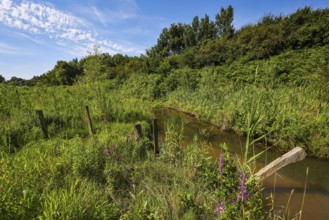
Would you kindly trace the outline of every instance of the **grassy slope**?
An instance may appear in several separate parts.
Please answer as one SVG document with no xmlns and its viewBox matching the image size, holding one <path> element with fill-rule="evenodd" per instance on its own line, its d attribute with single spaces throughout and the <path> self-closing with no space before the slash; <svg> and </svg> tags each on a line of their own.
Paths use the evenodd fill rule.
<svg viewBox="0 0 329 220">
<path fill-rule="evenodd" d="M 262 60 L 245 62 L 243 60 L 219 67 L 211 67 L 200 70 L 175 71 L 166 79 L 177 77 L 193 79 L 188 84 L 181 83 L 175 90 L 170 92 L 167 99 L 168 104 L 193 112 L 202 120 L 209 121 L 226 129 L 232 129 L 241 134 L 247 134 L 247 121 L 248 115 L 263 118 L 254 135 L 256 137 L 269 132 L 267 137 L 274 143 L 278 143 L 280 148 L 286 151 L 297 145 L 303 147 L 311 155 L 325 158 L 329 158 L 329 139 L 328 128 L 329 109 L 327 93 L 329 84 L 328 80 L 329 64 L 327 56 L 329 52 L 329 46 L 324 47 L 287 52 L 267 60 Z"/>
<path fill-rule="evenodd" d="M 118 84 L 115 80 L 103 83 L 77 84 L 71 87 L 15 87 L 1 84 L 0 114 L 1 126 L 0 192 L 1 214 L 5 219 L 30 217 L 51 218 L 82 218 L 86 216 L 90 218 L 157 218 L 217 218 L 215 209 L 222 201 L 226 202 L 226 214 L 228 218 L 245 217 L 252 216 L 258 219 L 267 215 L 261 212 L 260 190 L 252 181 L 247 189 L 253 192 L 247 202 L 235 203 L 239 192 L 239 186 L 237 165 L 227 161 L 225 167 L 225 181 L 221 182 L 218 164 L 210 161 L 196 143 L 187 150 L 180 150 L 178 132 L 173 132 L 177 128 L 169 127 L 167 152 L 155 161 L 151 155 L 141 156 L 138 150 L 141 142 L 129 140 L 126 144 L 126 136 L 130 134 L 134 123 L 141 121 L 146 134 L 149 129 L 147 120 L 152 116 L 150 110 L 153 105 L 166 103 L 195 113 L 200 119 L 213 122 L 225 128 L 231 128 L 242 134 L 246 133 L 248 115 L 255 120 L 263 118 L 256 130 L 255 137 L 270 131 L 269 137 L 274 141 L 280 140 L 288 148 L 294 145 L 301 145 L 316 156 L 328 157 L 328 118 L 329 111 L 327 93 L 328 46 L 285 53 L 267 60 L 255 61 L 239 61 L 219 67 L 211 67 L 200 70 L 182 69 L 163 75 L 134 74 L 122 84 Z M 43 109 L 48 121 L 51 141 L 42 141 L 42 135 L 35 113 L 35 109 Z M 83 105 L 89 105 L 97 136 L 88 140 L 83 117 Z M 111 156 L 103 152 L 107 148 L 112 152 Z"/>
<path fill-rule="evenodd" d="M 146 109 L 145 105 L 150 107 L 158 103 L 165 103 L 193 112 L 202 120 L 209 121 L 220 126 L 224 129 L 232 129 L 241 134 L 246 134 L 246 129 L 248 115 L 252 114 L 263 119 L 253 135 L 258 136 L 269 133 L 268 138 L 274 143 L 278 143 L 282 149 L 287 150 L 297 145 L 302 146 L 311 155 L 325 158 L 329 157 L 328 115 L 329 111 L 328 99 L 329 87 L 328 77 L 329 67 L 328 60 L 329 46 L 286 52 L 267 60 L 245 61 L 244 59 L 222 66 L 205 68 L 200 70 L 182 69 L 172 71 L 166 74 L 156 74 L 146 75 L 142 73 L 133 74 L 121 84 L 114 80 L 104 83 L 78 84 L 72 87 L 26 87 L 0 86 L 1 93 L 0 106 L 0 119 L 3 125 L 0 129 L 0 146 L 8 152 L 42 136 L 35 113 L 35 109 L 42 109 L 48 120 L 50 136 L 72 137 L 76 134 L 86 136 L 82 111 L 83 105 L 89 105 L 93 119 L 106 122 L 111 120 L 130 121 L 141 115 L 142 118 L 151 117 L 151 112 Z M 96 124 L 96 130 L 102 124 Z"/>
<path fill-rule="evenodd" d="M 260 187 L 253 181 L 248 182 L 246 190 L 250 192 L 249 199 L 237 200 L 242 191 L 239 176 L 244 169 L 228 159 L 229 155 L 225 156 L 223 168 L 219 169 L 218 162 L 210 159 L 207 153 L 198 142 L 185 149 L 180 147 L 180 128 L 170 125 L 167 130 L 165 153 L 156 159 L 148 152 L 142 153 L 140 145 L 149 146 L 149 139 L 135 140 L 132 135 L 133 123 L 141 122 L 144 134 L 149 133 L 150 128 L 146 119 L 151 117 L 148 101 L 137 100 L 128 96 L 126 89 L 118 90 L 112 89 L 112 83 L 88 85 L 77 85 L 73 87 L 33 88 L 2 88 L 6 93 L 8 101 L 6 106 L 12 124 L 8 123 L 8 119 L 3 111 L 2 119 L 6 122 L 2 135 L 3 139 L 0 161 L 0 215 L 2 219 L 117 219 L 213 219 L 217 217 L 216 208 L 220 203 L 226 203 L 225 210 L 221 215 L 227 218 L 250 217 L 258 220 L 264 217 Z M 33 109 L 43 109 L 49 123 L 51 140 L 44 141 Z M 97 135 L 91 138 L 87 137 L 82 115 L 84 104 L 89 104 Z M 31 133 L 19 139 L 16 135 Z M 13 99 L 19 94 L 20 99 Z"/>
</svg>

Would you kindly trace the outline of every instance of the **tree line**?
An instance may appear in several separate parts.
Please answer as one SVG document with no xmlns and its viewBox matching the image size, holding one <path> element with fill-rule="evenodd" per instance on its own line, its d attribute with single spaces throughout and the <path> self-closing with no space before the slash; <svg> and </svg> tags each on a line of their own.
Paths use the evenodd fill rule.
<svg viewBox="0 0 329 220">
<path fill-rule="evenodd" d="M 179 23 L 175 24 L 171 24 L 170 28 L 164 28 L 161 33 L 157 41 L 157 44 L 147 51 L 147 55 L 150 57 L 160 56 L 161 57 L 167 57 L 167 56 L 180 54 L 188 48 L 193 47 L 202 42 L 220 37 L 229 38 L 233 37 L 235 31 L 232 23 L 234 14 L 232 6 L 228 6 L 226 9 L 222 7 L 220 11 L 216 16 L 215 21 L 211 21 L 207 14 L 201 19 L 197 16 L 194 17 L 191 24 L 185 24 Z"/>
<path fill-rule="evenodd" d="M 172 70 L 183 68 L 199 69 L 209 66 L 220 66 L 241 59 L 246 60 L 265 59 L 289 50 L 296 50 L 307 48 L 323 46 L 329 43 L 329 8 L 314 10 L 310 7 L 304 7 L 289 15 L 266 15 L 255 24 L 249 24 L 236 31 L 233 25 L 234 11 L 232 5 L 225 8 L 223 6 L 212 21 L 207 14 L 201 19 L 196 15 L 190 24 L 174 23 L 169 27 L 164 28 L 160 34 L 155 45 L 146 51 L 146 54 L 138 57 L 130 57 L 126 55 L 118 54 L 112 55 L 96 51 L 81 59 L 74 59 L 70 61 L 57 61 L 53 69 L 39 76 L 35 76 L 30 81 L 14 77 L 7 81 L 0 74 L 0 81 L 16 85 L 72 85 L 78 80 L 93 81 L 97 80 L 114 79 L 123 80 L 132 73 L 141 72 L 148 74 L 156 73 L 167 74 Z"/>
<path fill-rule="evenodd" d="M 281 15 L 277 16 L 271 15 L 267 15 L 262 18 L 255 24 L 251 24 L 244 26 L 236 31 L 232 25 L 233 19 L 233 7 L 222 8 L 219 14 L 216 15 L 215 21 L 208 21 L 208 16 L 202 19 L 199 26 L 193 25 L 197 22 L 197 17 L 193 18 L 192 25 L 185 25 L 185 32 L 181 30 L 180 35 L 166 34 L 174 31 L 170 29 L 178 29 L 174 23 L 168 31 L 165 27 L 158 39 L 158 43 L 147 52 L 147 60 L 149 63 L 149 72 L 153 72 L 165 62 L 169 62 L 172 68 L 181 68 L 185 67 L 194 68 L 202 68 L 208 66 L 216 66 L 225 64 L 241 58 L 247 60 L 266 59 L 272 56 L 277 55 L 288 50 L 295 50 L 320 46 L 323 46 L 329 43 L 329 9 L 320 9 L 314 10 L 310 7 L 299 9 L 294 13 L 286 16 Z M 188 35 L 190 27 L 197 27 L 194 34 L 198 36 L 192 45 L 183 39 L 189 39 Z M 177 47 L 174 43 L 176 42 L 186 42 Z"/>
</svg>

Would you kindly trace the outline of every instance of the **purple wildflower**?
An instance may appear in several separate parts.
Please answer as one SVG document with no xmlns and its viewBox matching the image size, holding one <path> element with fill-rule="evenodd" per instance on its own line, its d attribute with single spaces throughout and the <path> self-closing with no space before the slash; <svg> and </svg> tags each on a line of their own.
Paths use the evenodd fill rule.
<svg viewBox="0 0 329 220">
<path fill-rule="evenodd" d="M 219 219 L 221 214 L 225 209 L 227 207 L 225 206 L 225 202 L 223 200 L 221 203 L 216 206 L 216 213 L 218 217 Z"/>
<path fill-rule="evenodd" d="M 219 162 L 220 176 L 221 180 L 222 179 L 223 173 L 224 161 L 224 157 L 221 151 Z"/>
<path fill-rule="evenodd" d="M 109 149 L 105 148 L 104 151 L 105 154 L 109 155 Z"/>
<path fill-rule="evenodd" d="M 244 173 L 242 171 L 240 174 L 240 180 L 239 191 L 237 199 L 237 201 L 244 201 L 248 199 L 249 193 L 246 188 L 246 177 Z"/>
<path fill-rule="evenodd" d="M 226 206 L 224 201 L 222 201 L 221 204 L 222 210 L 225 210 Z"/>
<path fill-rule="evenodd" d="M 219 219 L 221 212 L 221 208 L 218 204 L 216 207 L 216 212 Z"/>
</svg>

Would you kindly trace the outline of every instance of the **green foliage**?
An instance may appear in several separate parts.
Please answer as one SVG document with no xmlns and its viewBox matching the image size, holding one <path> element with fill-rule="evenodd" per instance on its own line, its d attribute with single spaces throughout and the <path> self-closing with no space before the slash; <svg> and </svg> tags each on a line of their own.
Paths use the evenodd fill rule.
<svg viewBox="0 0 329 220">
<path fill-rule="evenodd" d="M 208 15 L 202 18 L 195 17 L 191 25 L 185 25 L 185 30 L 181 24 L 182 34 L 178 34 L 174 41 L 179 43 L 179 50 L 175 49 L 177 44 L 169 44 L 170 39 L 169 31 L 178 29 L 174 23 L 170 29 L 165 28 L 163 32 L 160 36 L 157 44 L 149 50 L 148 57 L 157 57 L 160 59 L 155 62 L 151 61 L 153 65 L 157 66 L 161 63 L 161 59 L 165 57 L 178 54 L 179 66 L 183 67 L 187 66 L 193 68 L 202 68 L 206 66 L 216 65 L 220 65 L 244 58 L 249 60 L 264 59 L 280 54 L 288 50 L 292 50 L 322 46 L 328 44 L 329 40 L 328 34 L 329 32 L 327 24 L 329 22 L 328 17 L 329 9 L 320 9 L 314 10 L 309 7 L 298 9 L 295 13 L 286 16 L 278 15 L 280 16 L 266 15 L 256 24 L 246 25 L 235 32 L 232 25 L 234 9 L 229 5 L 226 9 L 222 7 L 220 11 L 216 16 L 215 21 L 211 21 Z M 175 51 L 174 53 L 169 51 Z"/>
<path fill-rule="evenodd" d="M 12 77 L 7 81 L 5 81 L 9 84 L 17 86 L 22 86 L 29 85 L 29 84 L 28 80 L 27 80 L 13 76 L 14 77 Z"/>
<path fill-rule="evenodd" d="M 64 85 L 72 85 L 78 81 L 89 82 L 101 81 L 116 78 L 120 80 L 125 80 L 130 73 L 140 71 L 143 67 L 143 59 L 140 57 L 130 57 L 119 54 L 111 55 L 107 53 L 100 53 L 97 48 L 96 51 L 86 56 L 79 60 L 76 58 L 68 62 L 64 61 L 57 61 L 57 62 L 53 69 L 42 75 L 33 77 L 31 80 L 24 80 L 15 77 L 7 82 L 16 85 L 49 85 L 53 86 Z"/>
<path fill-rule="evenodd" d="M 252 169 L 247 158 L 253 143 L 265 137 L 279 149 L 286 150 L 295 146 L 301 146 L 311 155 L 329 158 L 328 55 L 328 9 L 313 10 L 307 7 L 289 16 L 266 16 L 257 24 L 244 27 L 233 35 L 234 30 L 232 26 L 233 7 L 222 8 L 216 19 L 216 25 L 207 15 L 203 18 L 194 17 L 192 24 L 174 24 L 168 29 L 163 29 L 157 44 L 149 50 L 147 57 L 129 57 L 118 54 L 113 56 L 96 52 L 80 60 L 58 61 L 52 71 L 28 81 L 16 78 L 0 84 L 0 188 L 0 214 L 3 219 L 78 219 L 83 218 L 120 219 L 261 219 L 266 217 L 261 198 L 261 187 L 250 177 Z M 223 145 L 220 158 L 214 160 L 195 136 L 193 144 L 182 148 L 184 124 L 168 124 L 165 133 L 165 142 L 159 155 L 154 159 L 149 138 L 150 130 L 151 107 L 158 104 L 171 105 L 194 113 L 200 120 L 214 123 L 224 130 L 233 130 L 247 137 L 245 161 L 241 164 L 233 160 Z M 35 110 L 42 109 L 47 122 L 50 139 L 44 141 Z M 90 109 L 95 135 L 89 138 L 84 120 L 83 109 L 87 104 Z M 137 138 L 132 129 L 137 122 L 142 125 L 144 138 Z M 59 85 L 55 87 L 46 87 L 41 85 Z M 33 87 L 22 86 L 27 84 L 37 85 Z"/>
<path fill-rule="evenodd" d="M 176 24 L 171 24 L 170 28 L 164 28 L 159 36 L 157 44 L 147 51 L 148 58 L 152 59 L 147 61 L 150 62 L 154 65 L 158 66 L 160 62 L 156 59 L 161 59 L 166 57 L 180 54 L 187 49 L 191 48 L 195 46 L 199 43 L 215 38 L 217 34 L 218 30 L 215 23 L 211 21 L 208 15 L 204 15 L 206 16 L 199 20 L 199 17 L 195 16 L 191 24 L 184 24 L 180 23 Z M 230 14 L 227 16 L 233 16 L 233 9 L 232 7 L 228 9 Z M 228 30 L 229 32 L 232 30 Z"/>
<path fill-rule="evenodd" d="M 1 75 L 0 76 L 0 83 L 2 83 L 6 81 L 4 77 Z"/>
<path fill-rule="evenodd" d="M 77 59 L 73 59 L 73 60 L 69 62 L 63 61 L 57 61 L 57 63 L 52 70 L 45 74 L 45 81 L 46 79 L 48 85 L 72 85 L 75 81 L 77 77 L 83 73 L 82 67 L 80 65 Z"/>
<path fill-rule="evenodd" d="M 3 219 L 10 219 L 37 218 L 41 219 L 58 218 L 76 218 L 129 219 L 136 218 L 165 219 L 172 218 L 177 219 L 193 217 L 195 219 L 211 219 L 216 216 L 215 209 L 218 199 L 222 199 L 226 194 L 221 190 L 231 189 L 232 199 L 236 198 L 238 187 L 236 176 L 237 169 L 233 162 L 227 162 L 225 180 L 221 186 L 218 177 L 218 164 L 211 160 L 208 154 L 196 140 L 193 145 L 182 148 L 181 143 L 182 137 L 180 132 L 176 132 L 176 126 L 168 126 L 166 138 L 167 146 L 163 153 L 155 159 L 152 152 L 141 153 L 150 145 L 148 138 L 136 139 L 132 132 L 132 121 L 137 120 L 118 114 L 114 110 L 112 123 L 100 125 L 96 123 L 96 136 L 89 138 L 76 136 L 65 141 L 60 135 L 57 139 L 55 129 L 50 140 L 45 141 L 37 140 L 28 140 L 20 150 L 12 154 L 7 154 L 1 150 L 0 167 L 0 180 L 1 184 L 0 199 L 1 204 L 0 213 Z M 32 95 L 31 106 L 46 107 L 49 122 L 55 120 L 55 113 L 59 113 L 64 122 L 60 130 L 67 129 L 66 119 L 70 114 L 66 113 L 61 106 L 64 99 L 70 98 L 70 94 L 75 94 L 77 100 L 75 105 L 79 105 L 90 96 L 93 101 L 98 98 L 99 93 L 94 93 L 93 88 L 79 83 L 73 87 L 57 87 L 56 91 L 52 88 L 31 87 L 28 94 Z M 242 204 L 233 212 L 229 211 L 229 215 L 235 217 L 242 215 L 248 208 Z M 120 108 L 123 112 L 128 112 L 137 105 L 129 106 L 129 99 L 125 99 Z M 96 115 L 92 119 L 96 122 L 102 119 L 101 112 L 97 112 L 98 104 L 92 110 Z M 150 131 L 150 127 L 147 121 L 141 121 L 145 137 Z M 39 95 L 53 93 L 52 99 L 45 100 Z M 81 90 L 89 91 L 88 96 L 78 98 Z M 73 105 L 70 111 L 71 115 L 80 114 Z M 104 84 L 97 88 L 104 92 L 108 87 Z M 250 202 L 255 205 L 261 210 L 262 204 Z M 130 120 L 129 124 L 114 121 Z M 80 127 L 78 123 L 73 126 L 74 130 Z M 254 187 L 259 188 L 255 185 L 250 185 L 250 191 Z M 255 212 L 250 210 L 254 216 L 259 215 Z M 26 97 L 20 89 L 21 97 Z M 16 108 L 13 103 L 9 107 Z M 18 101 L 17 106 L 23 105 Z M 138 83 L 143 81 L 139 78 Z"/>
<path fill-rule="evenodd" d="M 165 129 L 166 134 L 166 138 L 165 142 L 166 144 L 164 148 L 163 146 L 164 156 L 169 160 L 175 162 L 183 157 L 182 156 L 183 150 L 181 146 L 182 146 L 183 134 L 184 126 L 183 121 L 181 125 L 176 125 L 172 123 L 171 124 L 167 124 Z"/>
<path fill-rule="evenodd" d="M 119 54 L 111 55 L 100 52 L 97 47 L 94 52 L 80 60 L 74 59 L 68 62 L 64 61 L 58 61 L 53 70 L 30 80 L 26 80 L 14 77 L 6 83 L 16 85 L 71 85 L 77 81 L 91 82 L 115 79 L 121 85 L 133 73 L 138 72 L 167 74 L 168 71 L 179 68 L 202 68 L 208 66 L 217 66 L 243 59 L 248 60 L 267 59 L 274 55 L 278 55 L 286 51 L 325 46 L 329 43 L 328 17 L 329 9 L 313 9 L 309 7 L 298 9 L 295 13 L 285 16 L 266 15 L 255 24 L 246 25 L 235 32 L 232 24 L 233 20 L 234 10 L 232 6 L 225 8 L 221 7 L 213 22 L 207 14 L 202 18 L 195 16 L 190 24 L 174 23 L 169 27 L 163 29 L 158 38 L 157 44 L 147 50 L 146 56 L 130 57 Z"/>
<path fill-rule="evenodd" d="M 207 16 L 206 14 L 204 18 L 201 18 L 199 26 L 198 35 L 198 41 L 201 42 L 211 39 L 215 38 L 215 37 L 217 33 L 216 27 L 214 22 L 212 21 L 210 21 L 210 19 L 208 15 Z"/>
<path fill-rule="evenodd" d="M 71 146 L 72 160 L 72 172 L 76 175 L 84 177 L 91 177 L 95 176 L 97 177 L 102 175 L 100 175 L 102 172 L 104 167 L 105 161 L 105 159 L 103 155 L 105 153 L 101 150 L 103 150 L 99 144 L 99 141 L 96 139 L 92 139 L 86 143 L 79 145 L 75 146 Z"/>
<path fill-rule="evenodd" d="M 77 139 L 66 142 L 58 139 L 50 142 L 37 142 L 31 144 L 15 155 L 1 157 L 1 191 L 0 195 L 1 199 L 1 205 L 0 212 L 3 219 L 13 219 L 38 218 L 42 219 L 73 218 L 109 218 L 116 215 L 115 205 L 108 202 L 107 198 L 99 184 L 90 180 L 99 179 L 97 172 L 86 176 L 85 173 L 79 173 L 78 177 L 75 174 L 76 165 L 78 162 L 74 150 L 69 148 L 73 145 L 81 141 Z M 84 167 L 89 166 L 88 171 L 95 164 L 83 164 Z M 81 150 L 81 154 L 87 155 Z"/>
<path fill-rule="evenodd" d="M 233 12 L 233 8 L 230 4 L 226 9 L 222 7 L 219 14 L 216 15 L 216 24 L 218 28 L 219 32 L 219 35 L 225 38 L 229 38 L 233 37 L 234 32 L 233 21 L 234 14 Z"/>
<path fill-rule="evenodd" d="M 66 178 L 63 183 L 64 187 L 56 189 L 57 188 L 53 189 L 46 193 L 44 200 L 41 206 L 42 214 L 37 219 L 105 219 L 115 219 L 118 217 L 116 205 L 112 203 L 109 203 L 107 197 L 99 190 L 100 186 L 94 183 L 87 180 L 78 178 L 74 179 Z"/>
<path fill-rule="evenodd" d="M 89 105 L 94 128 L 96 132 L 100 129 L 105 126 L 104 122 L 115 121 L 132 121 L 150 117 L 150 113 L 145 107 L 145 103 L 137 100 L 138 96 L 127 99 L 122 98 L 125 94 L 125 90 L 119 91 L 113 89 L 117 85 L 114 81 L 101 83 L 100 82 L 87 84 L 80 83 L 72 87 L 15 87 L 5 84 L 0 86 L 1 95 L 0 96 L 0 121 L 3 125 L 0 129 L 0 150 L 11 154 L 28 143 L 42 138 L 43 134 L 40 127 L 40 123 L 35 110 L 41 109 L 44 113 L 50 138 L 55 137 L 71 138 L 77 135 L 83 137 L 88 135 L 84 115 L 84 106 Z M 153 88 L 145 98 L 153 97 Z"/>
<path fill-rule="evenodd" d="M 290 51 L 266 60 L 251 61 L 241 60 L 220 66 L 205 68 L 199 71 L 189 70 L 190 79 L 196 78 L 194 90 L 189 87 L 181 86 L 184 80 L 180 78 L 182 70 L 173 71 L 163 81 L 170 80 L 168 84 L 161 84 L 163 89 L 167 88 L 170 92 L 165 93 L 167 102 L 172 105 L 195 113 L 199 119 L 213 122 L 224 129 L 233 130 L 243 135 L 248 134 L 248 116 L 254 111 L 256 104 L 258 106 L 255 117 L 263 117 L 254 132 L 253 137 L 257 139 L 267 133 L 271 143 L 279 143 L 279 148 L 285 151 L 295 146 L 303 146 L 309 154 L 321 157 L 326 157 L 327 153 L 328 138 L 324 130 L 328 129 L 326 117 L 328 109 L 327 97 L 326 93 L 328 81 L 326 77 L 328 46 L 318 48 Z M 192 83 L 193 79 L 188 81 Z"/>
</svg>

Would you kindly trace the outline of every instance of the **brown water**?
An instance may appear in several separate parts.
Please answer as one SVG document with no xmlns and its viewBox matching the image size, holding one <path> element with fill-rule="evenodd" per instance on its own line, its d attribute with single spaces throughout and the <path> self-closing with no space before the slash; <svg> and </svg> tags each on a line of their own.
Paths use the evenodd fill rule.
<svg viewBox="0 0 329 220">
<path fill-rule="evenodd" d="M 307 179 L 307 184 L 303 210 L 302 213 L 302 219 L 305 220 L 329 219 L 329 160 L 322 160 L 306 157 L 304 160 L 287 166 L 281 169 L 275 174 L 263 181 L 264 191 L 264 198 L 268 198 L 270 194 L 274 195 L 275 206 L 277 211 L 284 210 L 287 205 L 288 200 L 292 190 L 294 190 L 290 202 L 289 209 L 292 216 L 301 210 L 302 203 L 304 192 L 307 166 L 309 169 Z M 224 142 L 228 147 L 230 152 L 240 155 L 243 151 L 243 147 L 245 143 L 245 138 L 241 137 L 234 133 L 222 131 L 215 127 L 207 123 L 203 123 L 188 115 L 171 110 L 165 109 L 160 109 L 155 112 L 155 116 L 158 120 L 159 136 L 160 145 L 164 143 L 165 123 L 184 124 L 184 133 L 183 144 L 189 144 L 197 134 L 198 140 L 208 145 L 211 152 L 214 157 L 219 157 L 220 147 Z M 279 153 L 273 150 L 268 150 L 257 160 L 257 170 L 280 156 Z M 254 152 L 260 152 L 261 148 L 256 148 Z"/>
</svg>

